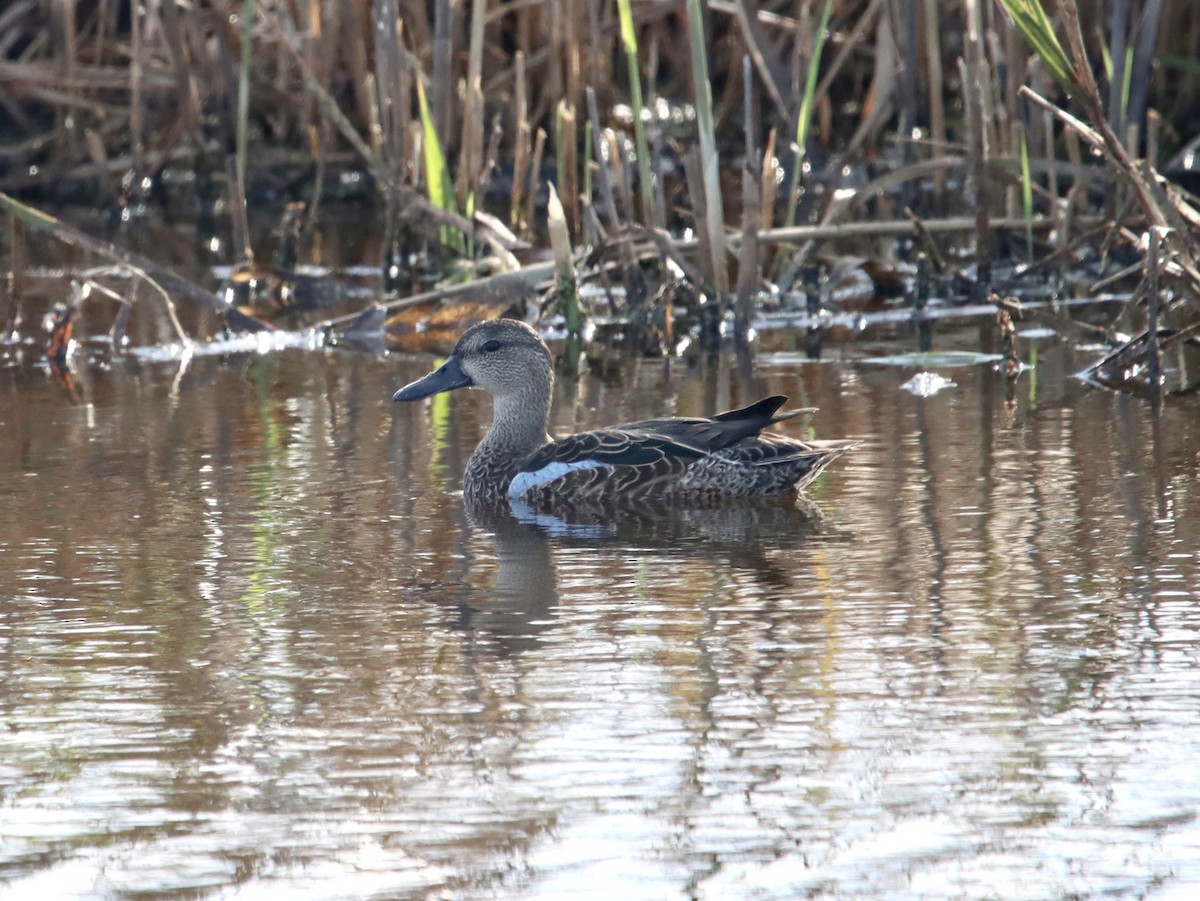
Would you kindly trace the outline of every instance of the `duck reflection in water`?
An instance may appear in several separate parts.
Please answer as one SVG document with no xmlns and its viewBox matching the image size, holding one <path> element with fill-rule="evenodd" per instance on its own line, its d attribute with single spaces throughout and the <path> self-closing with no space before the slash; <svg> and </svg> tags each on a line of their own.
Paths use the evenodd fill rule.
<svg viewBox="0 0 1200 901">
<path fill-rule="evenodd" d="M 704 561 L 745 573 L 765 589 L 787 588 L 795 579 L 795 567 L 788 563 L 791 553 L 815 539 L 825 543 L 845 541 L 845 536 L 827 526 L 815 504 L 773 503 L 657 511 L 622 511 L 619 516 L 596 516 L 571 522 L 543 514 L 520 520 L 505 503 L 466 501 L 467 527 L 484 535 L 483 554 L 468 554 L 463 580 L 465 590 L 441 596 L 458 607 L 460 628 L 489 636 L 504 653 L 517 653 L 537 646 L 537 635 L 554 626 L 558 607 L 571 592 L 560 590 L 557 558 L 583 548 L 587 560 L 603 559 L 609 548 L 616 570 L 635 558 L 637 567 L 652 566 L 669 573 L 687 562 Z M 612 601 L 621 602 L 624 590 L 617 579 L 609 584 L 597 583 L 594 588 L 607 590 Z M 494 563 L 489 559 L 488 542 L 495 551 Z"/>
</svg>

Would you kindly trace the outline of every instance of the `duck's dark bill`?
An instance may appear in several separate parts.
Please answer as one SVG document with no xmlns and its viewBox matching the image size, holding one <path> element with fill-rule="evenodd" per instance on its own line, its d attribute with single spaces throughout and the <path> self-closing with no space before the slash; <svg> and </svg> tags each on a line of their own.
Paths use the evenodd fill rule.
<svg viewBox="0 0 1200 901">
<path fill-rule="evenodd" d="M 393 397 L 393 401 L 413 401 L 422 399 L 438 393 L 471 386 L 473 381 L 462 369 L 458 357 L 452 355 L 438 369 L 398 390 Z"/>
</svg>

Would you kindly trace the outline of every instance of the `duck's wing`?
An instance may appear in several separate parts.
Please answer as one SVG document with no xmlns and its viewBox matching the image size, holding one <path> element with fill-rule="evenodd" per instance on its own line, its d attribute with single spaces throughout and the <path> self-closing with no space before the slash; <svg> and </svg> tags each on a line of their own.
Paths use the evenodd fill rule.
<svg viewBox="0 0 1200 901">
<path fill-rule="evenodd" d="M 756 436 L 769 426 L 804 413 L 813 412 L 811 408 L 801 409 L 778 415 L 774 415 L 787 400 L 786 396 L 777 395 L 766 398 L 746 407 L 720 413 L 710 418 L 690 417 L 674 417 L 639 421 L 613 427 L 617 430 L 659 435 L 696 448 L 701 448 L 710 453 L 736 444 L 744 439 Z"/>
<path fill-rule="evenodd" d="M 678 457 L 682 459 L 695 459 L 709 452 L 703 447 L 665 435 L 622 428 L 609 428 L 580 433 L 549 442 L 526 457 L 519 465 L 519 472 L 533 472 L 555 464 L 569 468 L 578 468 L 582 464 L 618 466 L 642 466 L 652 464 L 665 457 Z"/>
<path fill-rule="evenodd" d="M 690 463 L 708 454 L 708 449 L 667 435 L 620 428 L 609 428 L 580 433 L 550 442 L 533 452 L 518 464 L 518 471 L 509 488 L 509 495 L 520 496 L 528 491 L 569 476 L 577 489 L 595 481 L 597 489 L 603 481 L 606 492 L 617 492 L 677 475 Z"/>
<path fill-rule="evenodd" d="M 778 417 L 774 414 L 786 401 L 786 396 L 772 396 L 746 407 L 718 414 L 711 418 L 693 417 L 678 417 L 644 420 L 576 434 L 550 442 L 535 451 L 520 464 L 519 472 L 532 472 L 555 463 L 569 467 L 583 464 L 641 466 L 654 464 L 664 457 L 691 460 L 733 445 L 746 438 L 755 436 L 768 426 L 805 411 L 795 411 Z"/>
</svg>

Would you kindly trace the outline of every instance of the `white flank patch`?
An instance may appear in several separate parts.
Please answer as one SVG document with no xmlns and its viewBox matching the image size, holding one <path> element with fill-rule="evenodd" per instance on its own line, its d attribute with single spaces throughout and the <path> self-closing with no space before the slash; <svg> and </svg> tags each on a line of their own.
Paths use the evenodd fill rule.
<svg viewBox="0 0 1200 901">
<path fill-rule="evenodd" d="M 587 459 L 571 463 L 553 462 L 535 471 L 518 473 L 513 479 L 508 490 L 508 497 L 513 498 L 519 498 L 532 488 L 538 487 L 561 477 L 573 471 L 599 468 L 606 465 L 595 460 Z"/>
</svg>

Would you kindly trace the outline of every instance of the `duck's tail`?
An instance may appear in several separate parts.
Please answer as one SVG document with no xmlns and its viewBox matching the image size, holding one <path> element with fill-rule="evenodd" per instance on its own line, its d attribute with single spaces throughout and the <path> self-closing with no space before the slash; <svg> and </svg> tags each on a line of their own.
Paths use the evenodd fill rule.
<svg viewBox="0 0 1200 901">
<path fill-rule="evenodd" d="M 817 412 L 817 407 L 800 408 L 776 415 L 788 398 L 782 394 L 768 397 L 748 406 L 714 415 L 712 420 L 724 422 L 744 422 L 748 427 L 752 424 L 760 431 L 774 424 L 802 415 Z"/>
</svg>

